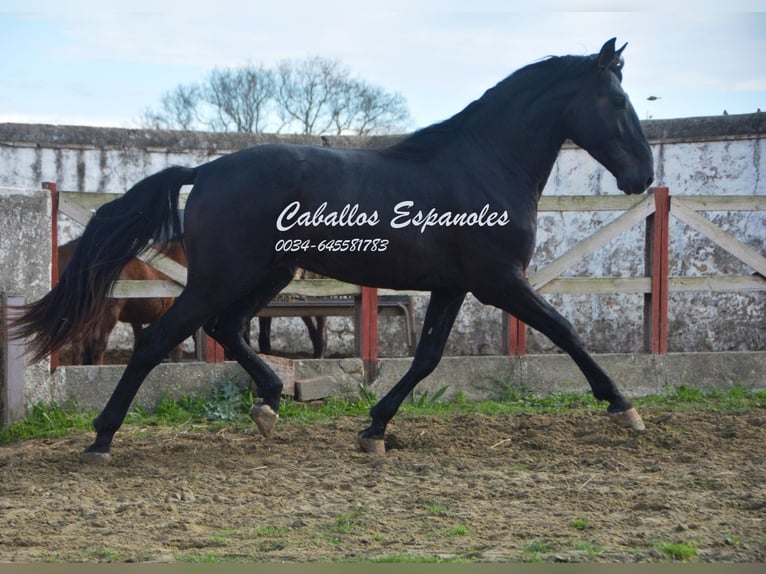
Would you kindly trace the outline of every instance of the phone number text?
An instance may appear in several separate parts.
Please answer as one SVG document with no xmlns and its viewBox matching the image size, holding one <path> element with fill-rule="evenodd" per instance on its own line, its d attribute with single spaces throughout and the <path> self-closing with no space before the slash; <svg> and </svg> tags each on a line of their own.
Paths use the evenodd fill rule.
<svg viewBox="0 0 766 574">
<path fill-rule="evenodd" d="M 389 244 L 389 240 L 380 238 L 368 239 L 354 238 L 356 239 L 338 239 L 322 240 L 317 243 L 307 239 L 280 239 L 275 244 L 275 251 L 280 252 L 305 252 L 313 250 L 321 252 L 385 252 Z"/>
</svg>

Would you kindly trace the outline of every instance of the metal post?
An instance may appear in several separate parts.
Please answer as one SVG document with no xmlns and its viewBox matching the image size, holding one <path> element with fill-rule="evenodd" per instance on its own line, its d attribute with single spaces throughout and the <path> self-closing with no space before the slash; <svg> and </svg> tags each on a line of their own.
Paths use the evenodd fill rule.
<svg viewBox="0 0 766 574">
<path fill-rule="evenodd" d="M 51 288 L 55 287 L 58 282 L 59 273 L 58 250 L 58 224 L 59 196 L 56 182 L 42 182 L 42 188 L 50 191 L 51 199 L 51 283 L 50 281 Z M 50 371 L 54 372 L 57 368 L 59 364 L 59 351 L 54 351 L 50 356 Z"/>
<path fill-rule="evenodd" d="M 205 359 L 207 363 L 222 363 L 225 359 L 223 347 L 213 338 L 207 335 L 204 335 L 205 355 Z"/>
<path fill-rule="evenodd" d="M 378 293 L 376 288 L 366 287 L 362 287 L 361 300 L 361 334 L 362 358 L 364 367 L 365 379 L 367 382 L 371 382 L 377 377 L 378 349 Z"/>
<path fill-rule="evenodd" d="M 504 312 L 503 317 L 503 345 L 505 353 L 509 355 L 522 356 L 526 354 L 526 324 L 517 319 L 516 317 Z"/>
</svg>

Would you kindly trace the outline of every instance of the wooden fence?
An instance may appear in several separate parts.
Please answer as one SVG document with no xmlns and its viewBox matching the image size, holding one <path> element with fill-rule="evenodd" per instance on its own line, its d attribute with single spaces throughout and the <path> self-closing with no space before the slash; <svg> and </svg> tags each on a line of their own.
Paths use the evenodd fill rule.
<svg viewBox="0 0 766 574">
<path fill-rule="evenodd" d="M 766 196 L 671 196 L 667 187 L 656 187 L 643 196 L 544 196 L 539 203 L 539 212 L 623 211 L 621 215 L 545 266 L 529 274 L 529 282 L 543 294 L 582 294 L 631 293 L 644 295 L 644 339 L 646 352 L 663 355 L 668 349 L 668 298 L 670 292 L 695 291 L 766 291 L 766 258 L 705 218 L 700 212 L 766 210 Z M 669 277 L 669 242 L 670 216 L 675 217 L 751 267 L 756 272 L 749 275 Z M 565 272 L 616 237 L 640 223 L 645 223 L 645 266 L 643 275 L 634 277 L 561 277 Z M 378 359 L 378 294 L 389 291 L 344 284 L 335 280 L 295 280 L 281 293 L 308 297 L 332 295 L 361 298 L 361 354 L 368 376 L 374 376 Z M 150 250 L 141 257 L 173 280 L 171 281 L 117 282 L 112 293 L 115 297 L 178 296 L 186 282 L 186 269 L 172 260 Z M 97 206 L 115 197 L 111 194 L 58 192 L 54 183 L 43 183 L 53 197 L 53 249 L 52 284 L 57 280 L 58 210 L 84 226 Z M 504 315 L 504 351 L 512 355 L 525 354 L 526 326 L 514 318 Z M 223 361 L 223 351 L 212 340 L 207 343 L 206 359 L 210 361 Z M 56 367 L 56 359 L 52 358 L 52 368 Z"/>
</svg>

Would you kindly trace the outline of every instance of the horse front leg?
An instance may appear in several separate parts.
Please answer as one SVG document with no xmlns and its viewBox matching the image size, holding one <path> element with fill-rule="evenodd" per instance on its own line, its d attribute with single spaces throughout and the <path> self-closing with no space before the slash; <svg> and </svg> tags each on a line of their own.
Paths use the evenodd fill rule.
<svg viewBox="0 0 766 574">
<path fill-rule="evenodd" d="M 396 413 L 403 401 L 419 382 L 431 373 L 439 363 L 450 332 L 466 294 L 465 292 L 433 292 L 427 308 L 421 336 L 411 366 L 402 378 L 370 411 L 372 419 L 371 426 L 357 434 L 360 449 L 373 454 L 385 454 L 384 436 L 387 425 Z"/>
<path fill-rule="evenodd" d="M 531 327 L 541 332 L 573 359 L 587 380 L 596 399 L 609 401 L 608 414 L 616 423 L 640 432 L 646 428 L 641 417 L 628 399 L 623 396 L 614 382 L 586 350 L 582 342 L 570 322 L 559 313 L 540 295 L 531 286 L 521 274 L 515 274 L 506 282 L 501 282 L 472 291 L 482 303 L 493 305 L 506 311 Z"/>
</svg>

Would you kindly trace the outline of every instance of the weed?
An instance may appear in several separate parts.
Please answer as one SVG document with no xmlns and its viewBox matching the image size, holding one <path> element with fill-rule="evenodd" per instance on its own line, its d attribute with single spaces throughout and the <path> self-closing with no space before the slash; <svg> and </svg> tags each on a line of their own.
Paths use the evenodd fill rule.
<svg viewBox="0 0 766 574">
<path fill-rule="evenodd" d="M 580 518 L 578 518 L 571 521 L 570 525 L 576 529 L 576 530 L 581 531 L 585 530 L 588 526 L 587 520 Z"/>
<path fill-rule="evenodd" d="M 460 524 L 453 527 L 447 531 L 447 536 L 452 537 L 461 536 L 468 536 L 470 533 L 469 529 L 464 525 Z"/>
<path fill-rule="evenodd" d="M 686 562 L 694 558 L 697 553 L 697 548 L 689 543 L 681 542 L 677 543 L 662 543 L 658 545 L 658 550 L 673 560 Z"/>
<path fill-rule="evenodd" d="M 368 408 L 372 406 L 377 403 L 377 396 L 375 392 L 366 384 L 363 383 L 359 385 L 360 393 L 360 399 Z"/>
<path fill-rule="evenodd" d="M 573 541 L 571 544 L 571 549 L 584 553 L 588 558 L 594 558 L 598 556 L 603 552 L 602 548 L 590 542 L 586 541 Z"/>
<path fill-rule="evenodd" d="M 335 533 L 346 534 L 351 534 L 361 532 L 366 528 L 366 523 L 361 519 L 366 513 L 365 509 L 357 508 L 345 513 L 343 513 L 337 516 L 334 524 L 330 530 Z"/>
<path fill-rule="evenodd" d="M 446 510 L 447 510 L 445 506 L 436 502 L 431 502 L 427 505 L 427 509 L 430 514 L 437 515 L 441 515 L 446 514 Z"/>
<path fill-rule="evenodd" d="M 119 553 L 110 549 L 102 548 L 100 549 L 95 549 L 91 551 L 91 555 L 94 560 L 101 562 L 116 562 L 120 561 L 120 557 Z"/>
<path fill-rule="evenodd" d="M 424 556 L 403 555 L 394 555 L 378 558 L 373 558 L 368 560 L 369 562 L 374 563 L 403 564 L 432 564 L 455 563 L 465 563 L 469 561 L 461 557 Z"/>
<path fill-rule="evenodd" d="M 525 551 L 529 553 L 550 552 L 554 550 L 554 546 L 551 542 L 543 541 L 534 541 L 529 544 L 525 546 Z"/>
<path fill-rule="evenodd" d="M 91 422 L 95 414 L 83 412 L 75 402 L 69 402 L 63 405 L 54 402 L 48 406 L 38 405 L 33 406 L 26 418 L 21 422 L 14 423 L 0 430 L 0 443 L 7 443 L 25 439 L 52 437 L 56 438 L 66 435 L 70 430 L 81 429 L 92 429 Z"/>
<path fill-rule="evenodd" d="M 228 380 L 224 380 L 217 387 L 213 389 L 211 399 L 205 403 L 204 408 L 205 417 L 210 420 L 234 421 L 248 414 L 253 405 L 253 397 L 250 389 L 244 389 L 232 381 Z"/>
<path fill-rule="evenodd" d="M 249 562 L 253 559 L 249 556 L 235 555 L 234 556 L 222 554 L 216 552 L 206 553 L 193 552 L 176 555 L 176 560 L 181 563 L 196 564 L 210 564 L 227 563 L 231 562 L 238 563 Z"/>
<path fill-rule="evenodd" d="M 417 397 L 414 390 L 409 395 L 411 404 L 418 408 L 425 408 L 429 406 L 436 405 L 448 389 L 448 386 L 442 386 L 430 397 L 428 391 L 424 391 Z"/>
<path fill-rule="evenodd" d="M 290 529 L 285 527 L 264 526 L 256 528 L 255 533 L 256 536 L 269 537 L 279 536 L 288 534 L 290 531 Z"/>
</svg>

